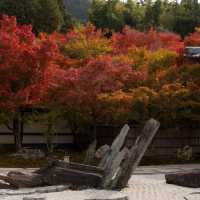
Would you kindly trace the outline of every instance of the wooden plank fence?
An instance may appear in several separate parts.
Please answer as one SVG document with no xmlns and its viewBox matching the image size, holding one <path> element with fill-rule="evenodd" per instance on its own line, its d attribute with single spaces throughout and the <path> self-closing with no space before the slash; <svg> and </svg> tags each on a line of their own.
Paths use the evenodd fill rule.
<svg viewBox="0 0 200 200">
<path fill-rule="evenodd" d="M 194 154 L 200 154 L 200 129 L 177 129 L 160 129 L 157 134 L 145 155 L 145 156 L 166 155 L 174 155 L 178 149 L 188 145 L 191 147 Z M 24 135 L 23 144 L 45 144 L 45 138 L 43 134 L 45 127 L 39 124 L 34 124 L 30 125 L 24 125 Z M 98 145 L 100 146 L 104 144 L 110 145 L 119 132 L 122 127 L 108 126 L 98 126 L 97 129 Z M 64 123 L 60 123 L 57 129 L 57 133 L 54 139 L 54 143 L 61 144 L 73 144 L 74 140 L 73 136 L 70 132 L 66 127 Z M 1 125 L 0 130 L 0 144 L 14 144 L 14 138 L 11 132 L 5 127 Z M 129 132 L 128 138 L 126 143 L 129 148 L 134 142 L 136 138 L 140 132 L 140 128 L 133 128 L 133 126 Z M 89 142 L 91 138 L 90 139 L 90 134 L 82 134 L 76 138 L 78 143 L 82 144 L 82 146 L 86 146 Z"/>
<path fill-rule="evenodd" d="M 173 155 L 178 152 L 177 151 L 178 149 L 183 148 L 183 147 L 188 145 L 191 147 L 194 154 L 199 154 L 200 156 L 200 129 L 177 129 L 173 128 L 175 129 L 160 129 L 153 140 L 153 141 L 145 155 L 147 156 L 164 155 Z M 98 139 L 99 145 L 108 144 L 110 144 L 113 139 L 117 135 L 118 131 L 121 128 L 116 127 L 106 126 L 100 126 L 102 127 L 98 127 Z M 127 146 L 130 147 L 134 142 L 140 131 L 140 129 L 138 128 L 132 128 L 129 132 L 128 138 L 126 142 Z"/>
<path fill-rule="evenodd" d="M 35 123 L 33 124 L 24 124 L 23 144 L 45 144 L 46 142 L 46 140 L 43 134 L 44 133 L 46 129 L 45 126 L 39 123 Z M 65 123 L 61 122 L 60 122 L 56 128 L 56 133 L 53 140 L 55 144 L 72 144 L 73 142 L 73 137 L 68 128 L 67 129 Z M 0 126 L 0 144 L 14 144 L 14 137 L 11 131 L 4 126 L 2 126 L 4 125 Z"/>
</svg>

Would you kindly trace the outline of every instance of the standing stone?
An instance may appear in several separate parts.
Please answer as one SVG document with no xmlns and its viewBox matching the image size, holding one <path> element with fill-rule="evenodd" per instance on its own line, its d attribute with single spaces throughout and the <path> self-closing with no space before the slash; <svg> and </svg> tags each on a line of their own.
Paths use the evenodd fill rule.
<svg viewBox="0 0 200 200">
<path fill-rule="evenodd" d="M 101 159 L 109 152 L 110 148 L 108 145 L 104 145 L 102 146 L 96 151 L 95 156 L 97 159 Z"/>
<path fill-rule="evenodd" d="M 84 164 L 91 164 L 95 156 L 96 148 L 97 144 L 97 140 L 94 140 L 89 146 L 86 152 L 86 158 L 85 156 Z"/>
<path fill-rule="evenodd" d="M 133 172 L 139 164 L 144 154 L 151 142 L 153 138 L 158 130 L 160 126 L 160 123 L 157 121 L 153 119 L 149 119 L 151 120 L 147 121 L 141 135 L 137 138 L 135 143 L 133 147 L 131 148 L 130 153 L 130 157 L 126 165 L 123 169 L 123 173 L 120 178 L 119 181 L 118 187 L 123 188 L 128 184 L 128 180 L 129 180 Z"/>
<path fill-rule="evenodd" d="M 119 177 L 119 174 L 121 174 L 121 168 L 120 166 L 127 154 L 129 154 L 129 150 L 125 147 L 124 149 L 123 147 L 123 150 L 119 152 L 113 161 L 110 167 L 110 169 L 108 173 L 106 175 L 103 182 L 103 188 L 112 189 L 115 185 L 115 184 L 117 181 Z"/>
<path fill-rule="evenodd" d="M 117 137 L 112 144 L 110 149 L 107 153 L 102 159 L 99 165 L 99 167 L 103 168 L 106 171 L 108 171 L 110 166 L 111 166 L 113 160 L 119 152 L 122 147 L 124 143 L 128 133 L 130 129 L 130 127 L 126 124 L 121 130 L 119 135 Z"/>
</svg>

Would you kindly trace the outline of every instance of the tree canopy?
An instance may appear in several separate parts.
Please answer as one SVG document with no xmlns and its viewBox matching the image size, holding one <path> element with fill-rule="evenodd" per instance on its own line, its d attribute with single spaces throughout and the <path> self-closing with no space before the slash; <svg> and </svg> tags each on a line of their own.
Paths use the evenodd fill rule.
<svg viewBox="0 0 200 200">
<path fill-rule="evenodd" d="M 194 0 L 182 0 L 180 3 L 176 1 L 158 0 L 154 1 L 150 0 L 140 2 L 132 0 L 123 1 L 117 0 L 93 0 L 90 9 L 89 14 L 89 18 L 92 23 L 99 28 L 108 28 L 117 31 L 121 31 L 125 25 L 133 27 L 140 30 L 147 30 L 151 27 L 159 30 L 170 31 L 178 33 L 182 36 L 194 31 L 196 27 L 200 25 L 200 5 L 198 1 Z"/>
<path fill-rule="evenodd" d="M 33 33 L 31 25 L 18 25 L 15 17 L 3 16 L 0 22 L 0 117 L 1 123 L 5 123 L 8 117 L 13 123 L 13 132 L 16 137 L 18 149 L 21 142 L 19 126 L 15 125 L 20 122 L 19 111 L 21 107 L 44 108 L 51 112 L 47 119 L 49 126 L 47 133 L 53 133 L 53 128 L 57 119 L 64 119 L 71 130 L 77 134 L 81 128 L 90 127 L 94 129 L 99 124 L 130 123 L 134 122 L 141 123 L 151 117 L 158 119 L 164 127 L 191 126 L 199 126 L 200 118 L 199 114 L 200 108 L 200 67 L 199 60 L 190 60 L 184 57 L 184 49 L 186 45 L 199 46 L 200 42 L 200 31 L 198 27 L 194 33 L 190 34 L 184 39 L 178 34 L 151 29 L 145 31 L 141 31 L 128 27 L 123 28 L 121 32 L 112 32 L 109 38 L 105 36 L 105 32 L 90 24 L 77 26 L 65 33 L 55 32 L 50 34 L 44 33 L 37 35 Z"/>
<path fill-rule="evenodd" d="M 1 17 L 3 15 L 16 16 L 19 24 L 31 24 L 33 27 L 33 31 L 37 34 L 41 32 L 45 32 L 50 33 L 54 31 L 66 30 L 67 28 L 71 27 L 72 23 L 70 15 L 67 12 L 64 7 L 62 0 L 28 0 L 30 1 L 24 0 L 4 0 L 0 1 L 0 13 Z"/>
</svg>

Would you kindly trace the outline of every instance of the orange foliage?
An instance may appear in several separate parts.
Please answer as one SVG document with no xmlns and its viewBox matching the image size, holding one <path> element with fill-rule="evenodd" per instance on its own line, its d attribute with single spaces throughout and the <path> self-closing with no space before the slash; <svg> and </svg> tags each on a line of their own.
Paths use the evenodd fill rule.
<svg viewBox="0 0 200 200">
<path fill-rule="evenodd" d="M 200 46 L 200 28 L 196 28 L 196 31 L 194 33 L 188 34 L 190 35 L 186 37 L 184 41 L 186 46 Z"/>
<path fill-rule="evenodd" d="M 199 91 L 200 85 L 199 78 L 200 66 L 198 63 L 189 65 L 187 63 L 177 64 L 177 59 L 181 58 L 184 48 L 184 44 L 180 36 L 173 33 L 164 33 L 153 30 L 146 32 L 141 32 L 125 27 L 122 33 L 113 33 L 111 38 L 105 37 L 103 32 L 99 31 L 93 25 L 79 26 L 64 34 L 58 33 L 54 33 L 50 35 L 43 33 L 37 38 L 32 32 L 31 26 L 18 26 L 15 17 L 6 17 L 6 15 L 0 23 L 0 110 L 14 110 L 21 106 L 30 105 L 35 106 L 39 104 L 51 108 L 52 104 L 57 108 L 62 107 L 62 111 L 65 110 L 69 111 L 69 116 L 73 116 L 74 112 L 79 112 L 79 118 L 87 118 L 91 122 L 95 122 L 99 120 L 103 123 L 107 122 L 106 115 L 110 119 L 116 120 L 120 119 L 122 122 L 132 120 L 144 120 L 150 117 L 156 117 L 164 123 L 170 118 L 171 122 L 174 120 L 179 122 L 185 120 L 188 112 L 191 119 L 195 121 L 199 107 Z M 188 36 L 185 40 L 185 45 L 200 45 L 200 30 L 198 28 L 196 32 Z"/>
</svg>

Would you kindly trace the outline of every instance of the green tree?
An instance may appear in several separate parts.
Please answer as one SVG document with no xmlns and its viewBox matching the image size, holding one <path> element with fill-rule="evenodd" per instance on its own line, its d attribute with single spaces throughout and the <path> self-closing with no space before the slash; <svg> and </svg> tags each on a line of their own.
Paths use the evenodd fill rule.
<svg viewBox="0 0 200 200">
<path fill-rule="evenodd" d="M 183 37 L 190 33 L 194 31 L 196 27 L 200 25 L 200 8 L 199 4 L 197 0 L 182 0 L 180 3 L 176 2 L 168 2 L 165 6 L 161 15 L 160 16 L 160 23 L 163 28 L 167 30 L 175 32 L 181 34 Z"/>
<path fill-rule="evenodd" d="M 0 15 L 6 14 L 7 15 L 12 16 L 16 16 L 18 21 L 18 23 L 23 24 L 32 24 L 34 23 L 34 19 L 36 14 L 36 10 L 38 2 L 37 1 L 29 0 L 30 1 L 24 0 L 1 0 L 0 3 Z"/>
<path fill-rule="evenodd" d="M 38 0 L 35 19 L 33 26 L 35 32 L 39 33 L 40 32 L 45 32 L 50 33 L 54 31 L 58 31 L 61 29 L 62 25 L 64 22 L 63 14 L 62 13 L 59 6 L 58 1 L 52 0 Z"/>
<path fill-rule="evenodd" d="M 16 16 L 19 24 L 32 24 L 34 32 L 37 34 L 41 32 L 45 32 L 50 33 L 54 31 L 66 30 L 67 28 L 71 26 L 71 17 L 66 12 L 62 0 L 1 0 L 0 3 L 0 15 L 3 15 Z"/>
<path fill-rule="evenodd" d="M 66 8 L 63 0 L 57 0 L 58 2 L 59 7 L 61 12 L 63 16 L 63 21 L 64 19 L 62 26 L 60 30 L 62 32 L 66 32 L 70 27 L 71 29 L 74 23 L 72 19 L 72 17 L 70 13 L 69 13 L 67 8 Z"/>
<path fill-rule="evenodd" d="M 107 0 L 109 1 L 101 0 L 93 0 L 91 7 L 89 11 L 89 19 L 96 27 L 101 28 L 106 28 L 111 29 L 117 31 L 121 31 L 124 27 L 126 25 L 136 28 L 140 28 L 143 17 L 144 11 L 143 6 L 142 6 L 138 3 L 132 0 L 125 1 L 115 0 Z"/>
<path fill-rule="evenodd" d="M 182 36 L 186 36 L 189 33 L 194 31 L 196 26 L 198 26 L 200 23 L 200 11 L 198 1 L 194 0 L 182 0 L 178 8 L 178 10 L 175 23 L 176 22 L 175 26 L 173 30 L 174 31 L 182 35 Z"/>
<path fill-rule="evenodd" d="M 162 2 L 159 0 L 158 0 L 154 2 L 153 2 L 150 0 L 148 0 L 146 3 L 145 7 L 144 22 L 144 28 L 147 29 L 151 27 L 158 27 L 160 26 L 159 19 L 162 12 Z"/>
<path fill-rule="evenodd" d="M 125 24 L 123 16 L 123 7 L 122 3 L 118 0 L 110 0 L 106 1 L 100 0 L 93 0 L 89 13 L 89 19 L 96 27 L 101 28 L 106 28 L 118 31 L 122 30 Z"/>
<path fill-rule="evenodd" d="M 128 1 L 124 3 L 124 7 L 123 14 L 125 25 L 139 29 L 142 27 L 142 23 L 144 16 L 144 6 L 143 6 L 140 4 L 132 0 L 126 0 Z"/>
</svg>

